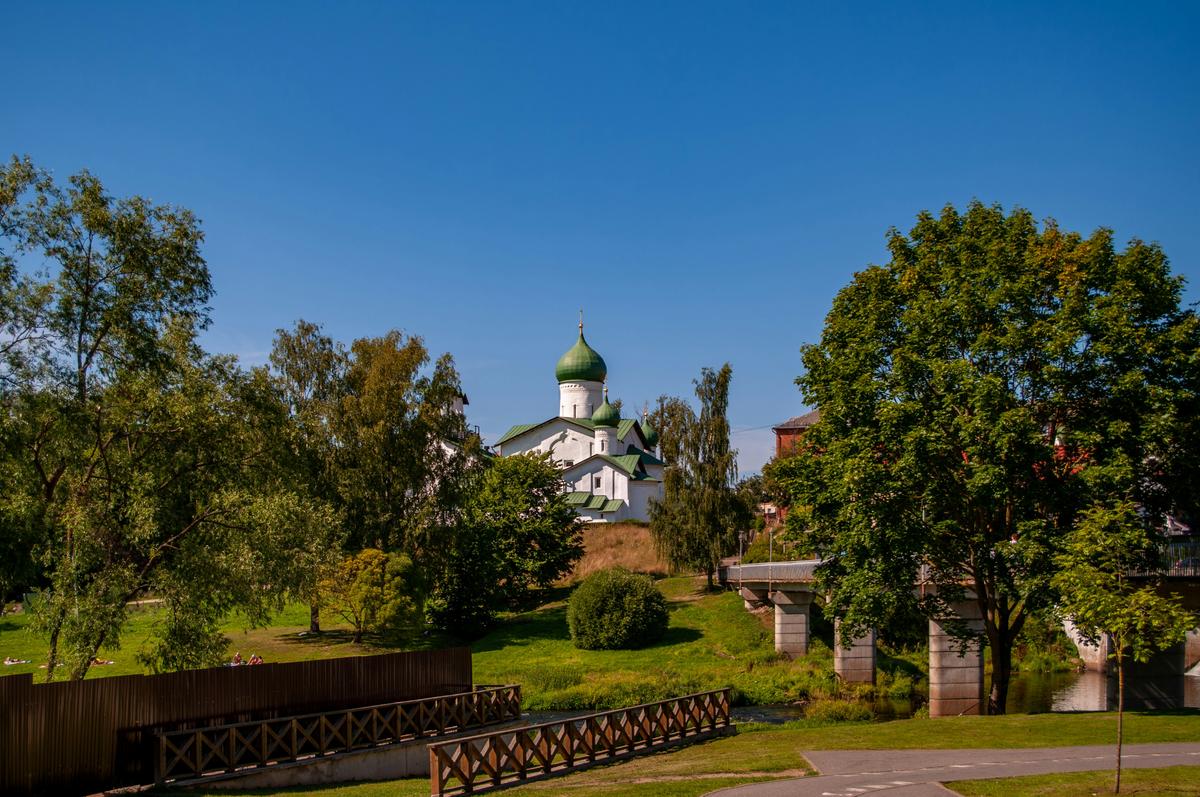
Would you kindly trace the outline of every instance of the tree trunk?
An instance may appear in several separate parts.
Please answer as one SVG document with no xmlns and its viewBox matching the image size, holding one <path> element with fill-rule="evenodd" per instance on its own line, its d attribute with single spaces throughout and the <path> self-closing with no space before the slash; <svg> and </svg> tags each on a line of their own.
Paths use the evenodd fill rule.
<svg viewBox="0 0 1200 797">
<path fill-rule="evenodd" d="M 1012 670 L 1012 647 L 1002 642 L 992 646 L 992 669 L 991 686 L 988 701 L 988 715 L 1005 715 Z"/>
<path fill-rule="evenodd" d="M 309 629 L 310 633 L 320 633 L 321 629 L 320 627 L 319 604 L 314 600 L 310 605 L 310 622 Z"/>
<path fill-rule="evenodd" d="M 1124 684 L 1124 671 L 1122 658 L 1118 657 L 1117 661 L 1118 673 L 1118 709 L 1117 742 L 1116 775 L 1114 793 L 1120 793 L 1122 761 L 1123 733 Z"/>
<path fill-rule="evenodd" d="M 53 624 L 49 639 L 49 646 L 47 663 L 46 682 L 48 683 L 52 681 L 58 662 L 58 641 L 62 623 L 61 619 L 57 619 Z"/>
</svg>

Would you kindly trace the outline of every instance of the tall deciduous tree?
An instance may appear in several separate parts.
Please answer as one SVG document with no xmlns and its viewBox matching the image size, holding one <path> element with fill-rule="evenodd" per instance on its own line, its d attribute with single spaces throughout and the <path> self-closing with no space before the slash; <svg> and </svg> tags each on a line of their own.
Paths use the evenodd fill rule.
<svg viewBox="0 0 1200 797">
<path fill-rule="evenodd" d="M 1188 631 L 1196 626 L 1198 618 L 1185 610 L 1179 598 L 1168 598 L 1159 592 L 1160 585 L 1152 575 L 1159 567 L 1161 537 L 1148 529 L 1131 502 L 1121 502 L 1112 507 L 1100 506 L 1086 511 L 1068 536 L 1057 561 L 1060 570 L 1052 580 L 1061 597 L 1060 609 L 1087 640 L 1098 645 L 1106 636 L 1111 642 L 1110 658 L 1115 661 L 1118 675 L 1118 712 L 1115 792 L 1120 793 L 1125 693 L 1125 666 L 1128 661 L 1146 663 L 1155 652 L 1184 641 Z"/>
<path fill-rule="evenodd" d="M 234 607 L 259 620 L 289 590 L 291 565 L 315 539 L 306 523 L 324 511 L 282 491 L 272 469 L 280 416 L 263 380 L 242 372 L 232 359 L 207 357 L 195 343 L 196 332 L 208 323 L 209 272 L 200 252 L 202 234 L 191 212 L 138 198 L 118 199 L 107 194 L 98 180 L 84 171 L 63 187 L 22 160 L 0 169 L 0 233 L 3 239 L 3 322 L 8 333 L 3 354 L 2 420 L 5 489 L 0 497 L 0 523 L 26 532 L 43 587 L 36 620 L 49 639 L 48 680 L 64 662 L 72 678 L 83 678 L 100 647 L 119 644 L 128 601 L 151 589 L 165 600 L 157 642 L 145 655 L 152 666 L 172 668 L 213 660 L 218 643 L 217 623 Z M 17 275 L 16 267 L 24 255 L 45 264 L 46 273 Z"/>
<path fill-rule="evenodd" d="M 820 571 L 846 634 L 859 633 L 917 605 L 926 615 L 944 612 L 946 602 L 972 594 L 982 613 L 993 664 L 989 711 L 1005 711 L 1013 646 L 1028 616 L 1054 604 L 1054 559 L 1082 510 L 1095 503 L 1132 499 L 1156 520 L 1174 503 L 1194 506 L 1198 404 L 1198 319 L 1180 306 L 1182 279 L 1172 275 L 1160 247 L 1135 240 L 1118 253 L 1107 229 L 1083 238 L 1048 221 L 1040 231 L 1030 213 L 975 203 L 963 214 L 948 206 L 938 217 L 922 212 L 910 234 L 889 233 L 890 263 L 862 270 L 836 297 L 819 343 L 803 348 L 804 374 L 797 380 L 808 403 L 821 409 L 821 421 L 804 436 L 803 454 L 781 462 L 774 475 L 788 484 L 793 505 L 804 505 L 810 540 L 826 560 Z M 911 589 L 923 564 L 936 588 L 918 600 Z"/>
<path fill-rule="evenodd" d="M 493 459 L 480 469 L 473 469 L 460 521 L 440 562 L 431 607 L 435 620 L 442 626 L 470 636 L 489 626 L 500 608 L 522 606 L 529 598 L 567 574 L 583 553 L 581 520 L 566 502 L 559 473 L 547 455 L 523 454 Z"/>
<path fill-rule="evenodd" d="M 393 331 L 382 337 L 354 341 L 338 420 L 340 492 L 347 510 L 351 546 L 407 551 L 422 566 L 439 556 L 445 532 L 455 523 L 462 474 L 478 444 L 467 435 L 463 416 L 452 409 L 462 389 L 451 357 L 443 354 L 427 374 L 428 354 L 422 339 Z"/>
<path fill-rule="evenodd" d="M 350 359 L 343 346 L 322 333 L 319 325 L 300 319 L 292 330 L 277 329 L 270 359 L 272 377 L 289 419 L 285 429 L 287 457 L 279 463 L 293 478 L 296 485 L 304 485 L 310 494 L 334 506 L 340 504 L 338 462 L 338 424 L 342 401 L 346 394 L 346 375 Z M 300 591 L 308 597 L 310 605 L 310 632 L 320 632 L 320 616 L 317 583 L 321 562 L 308 570 Z M 336 558 L 341 545 L 331 540 L 329 555 Z"/>
<path fill-rule="evenodd" d="M 651 504 L 650 531 L 661 554 L 674 568 L 693 568 L 705 572 L 711 587 L 720 558 L 736 550 L 738 532 L 750 525 L 750 513 L 734 491 L 737 478 L 736 452 L 730 445 L 727 411 L 732 368 L 726 363 L 718 372 L 705 367 L 695 385 L 701 411 L 697 415 L 680 399 L 661 399 L 652 424 L 659 430 L 664 462 L 664 498 Z"/>
</svg>

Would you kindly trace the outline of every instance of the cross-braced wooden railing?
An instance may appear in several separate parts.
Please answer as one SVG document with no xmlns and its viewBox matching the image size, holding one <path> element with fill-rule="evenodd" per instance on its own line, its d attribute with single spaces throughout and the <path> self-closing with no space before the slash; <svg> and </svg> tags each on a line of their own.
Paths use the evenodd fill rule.
<svg viewBox="0 0 1200 797">
<path fill-rule="evenodd" d="M 156 783 L 197 778 L 400 742 L 423 737 L 434 737 L 521 718 L 520 686 L 508 685 L 428 698 L 257 721 L 158 733 L 158 755 L 156 763 Z"/>
<path fill-rule="evenodd" d="M 636 755 L 676 744 L 698 740 L 731 731 L 729 689 L 723 689 L 556 722 L 511 729 L 429 745 L 431 789 L 433 797 L 472 793 L 568 772 L 597 763 Z"/>
</svg>

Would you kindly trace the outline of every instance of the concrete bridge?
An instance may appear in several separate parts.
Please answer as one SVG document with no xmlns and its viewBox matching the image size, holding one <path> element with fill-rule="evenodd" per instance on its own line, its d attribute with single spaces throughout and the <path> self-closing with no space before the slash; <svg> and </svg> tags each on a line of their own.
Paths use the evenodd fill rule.
<svg viewBox="0 0 1200 797">
<path fill-rule="evenodd" d="M 812 602 L 819 598 L 815 573 L 821 559 L 795 561 L 747 564 L 723 564 L 718 573 L 722 584 L 738 590 L 748 610 L 769 606 L 774 607 L 775 651 L 794 657 L 808 654 Z M 929 620 L 929 705 L 930 717 L 985 714 L 984 660 L 980 641 L 964 645 L 946 630 L 950 622 L 963 622 L 974 631 L 983 632 L 983 617 L 977 602 L 973 599 L 951 604 L 949 616 Z M 1193 629 L 1185 643 L 1166 650 L 1127 679 L 1127 687 L 1134 681 L 1148 685 L 1146 689 L 1135 689 L 1126 697 L 1129 704 L 1152 708 L 1182 707 L 1184 700 L 1183 674 L 1200 660 L 1200 633 Z M 834 662 L 836 675 L 847 683 L 875 683 L 876 666 L 876 635 L 874 630 L 843 647 L 835 618 Z M 1184 597 L 1185 605 L 1194 611 L 1200 608 L 1200 578 L 1190 574 L 1175 574 L 1167 588 Z M 1104 669 L 1108 648 L 1090 650 L 1074 636 L 1082 657 L 1091 669 Z"/>
</svg>

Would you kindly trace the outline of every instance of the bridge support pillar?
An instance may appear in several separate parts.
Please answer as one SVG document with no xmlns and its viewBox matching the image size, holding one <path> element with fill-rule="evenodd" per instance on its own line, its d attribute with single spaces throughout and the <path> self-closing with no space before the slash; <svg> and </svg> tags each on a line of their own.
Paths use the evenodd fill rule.
<svg viewBox="0 0 1200 797">
<path fill-rule="evenodd" d="M 770 593 L 770 600 L 774 604 L 775 618 L 775 650 L 793 657 L 807 655 L 809 638 L 810 610 L 814 594 L 810 591 L 780 591 Z"/>
<path fill-rule="evenodd" d="M 1186 692 L 1186 643 L 1180 643 L 1155 653 L 1145 665 L 1132 661 L 1126 661 L 1125 688 L 1125 708 L 1139 710 L 1179 709 L 1184 707 Z"/>
<path fill-rule="evenodd" d="M 760 608 L 769 603 L 769 590 L 763 589 L 755 589 L 743 587 L 738 591 L 744 602 L 744 606 L 747 611 Z"/>
<path fill-rule="evenodd" d="M 1063 620 L 1063 630 L 1075 645 L 1079 656 L 1088 671 L 1107 672 L 1109 667 L 1109 655 L 1111 651 L 1111 641 L 1106 635 L 1098 640 L 1096 644 L 1092 644 L 1083 638 L 1069 618 Z"/>
<path fill-rule="evenodd" d="M 849 647 L 842 647 L 840 633 L 840 621 L 834 620 L 834 664 L 835 672 L 842 681 L 849 683 L 867 683 L 874 684 L 876 680 L 876 633 L 873 628 L 863 636 L 853 639 Z"/>
<path fill-rule="evenodd" d="M 965 622 L 971 631 L 983 631 L 983 620 L 977 603 L 972 600 L 951 604 L 952 616 L 937 620 L 931 619 L 929 625 L 930 673 L 929 677 L 930 717 L 986 714 L 984 700 L 983 658 L 980 642 L 968 643 L 964 651 L 963 644 L 948 633 L 947 627 L 951 621 Z"/>
</svg>

